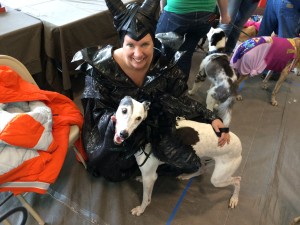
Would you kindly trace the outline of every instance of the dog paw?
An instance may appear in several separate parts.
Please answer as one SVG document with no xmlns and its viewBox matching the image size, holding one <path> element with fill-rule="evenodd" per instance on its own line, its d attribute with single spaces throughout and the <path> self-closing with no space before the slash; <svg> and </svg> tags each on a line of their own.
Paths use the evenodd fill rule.
<svg viewBox="0 0 300 225">
<path fill-rule="evenodd" d="M 264 83 L 262 83 L 261 88 L 265 90 L 269 89 L 268 88 L 268 84 Z"/>
<path fill-rule="evenodd" d="M 194 94 L 193 90 L 189 90 L 188 93 L 190 95 L 194 95 Z"/>
<path fill-rule="evenodd" d="M 140 216 L 144 211 L 144 209 L 140 206 L 138 206 L 136 207 L 131 210 L 131 214 L 136 216 Z"/>
<path fill-rule="evenodd" d="M 231 208 L 235 208 L 237 206 L 238 202 L 238 197 L 236 197 L 232 196 L 229 202 L 229 203 L 228 207 Z"/>
<path fill-rule="evenodd" d="M 142 177 L 143 176 L 138 176 L 134 179 L 137 181 L 142 183 L 143 182 Z"/>
<path fill-rule="evenodd" d="M 244 100 L 243 99 L 241 95 L 237 95 L 236 98 L 236 100 L 240 101 Z"/>
<path fill-rule="evenodd" d="M 272 106 L 278 106 L 278 102 L 276 100 L 272 100 L 271 102 Z"/>
<path fill-rule="evenodd" d="M 278 106 L 278 102 L 276 100 L 275 95 L 272 94 L 271 101 L 271 105 L 274 106 Z"/>
<path fill-rule="evenodd" d="M 219 106 L 220 105 L 216 104 L 213 106 L 213 109 L 218 110 Z"/>
</svg>

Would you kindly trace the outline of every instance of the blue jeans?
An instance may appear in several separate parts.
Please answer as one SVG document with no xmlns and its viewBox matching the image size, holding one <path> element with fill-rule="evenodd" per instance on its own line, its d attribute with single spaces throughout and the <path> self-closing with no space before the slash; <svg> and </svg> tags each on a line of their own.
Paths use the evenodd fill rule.
<svg viewBox="0 0 300 225">
<path fill-rule="evenodd" d="M 183 14 L 177 14 L 168 12 L 164 10 L 159 19 L 157 26 L 156 33 L 175 32 L 180 35 L 185 36 L 185 41 L 179 50 L 182 51 L 187 51 L 181 58 L 178 62 L 179 67 L 185 74 L 189 75 L 191 67 L 192 59 L 193 54 L 197 45 L 201 38 L 206 37 L 206 35 L 209 31 L 211 27 L 208 21 L 213 14 L 213 12 L 198 12 Z"/>
<path fill-rule="evenodd" d="M 293 38 L 299 36 L 300 26 L 300 11 L 296 10 L 289 0 L 268 0 L 261 23 L 259 31 L 257 36 L 270 36 L 273 31 L 280 37 L 287 38 Z"/>
<path fill-rule="evenodd" d="M 240 32 L 244 25 L 257 8 L 258 4 L 258 2 L 254 2 L 251 0 L 228 0 L 228 12 L 231 18 L 231 22 L 237 27 L 241 30 L 236 29 L 232 24 L 220 24 L 219 27 L 223 29 L 228 39 L 227 40 L 225 48 L 226 53 L 228 54 L 232 53 L 234 49 L 239 38 Z"/>
</svg>

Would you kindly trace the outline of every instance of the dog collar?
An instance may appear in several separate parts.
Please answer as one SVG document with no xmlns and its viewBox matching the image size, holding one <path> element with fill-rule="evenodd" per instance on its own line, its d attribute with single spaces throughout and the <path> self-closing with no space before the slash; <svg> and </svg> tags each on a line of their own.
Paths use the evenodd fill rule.
<svg viewBox="0 0 300 225">
<path fill-rule="evenodd" d="M 220 48 L 212 51 L 208 51 L 207 54 L 208 55 L 216 53 L 224 53 L 225 52 L 225 48 Z"/>
</svg>

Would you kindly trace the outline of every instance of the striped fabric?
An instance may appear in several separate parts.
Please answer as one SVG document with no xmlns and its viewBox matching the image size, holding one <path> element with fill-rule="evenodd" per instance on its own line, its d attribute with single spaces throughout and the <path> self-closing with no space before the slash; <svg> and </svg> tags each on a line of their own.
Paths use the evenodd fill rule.
<svg viewBox="0 0 300 225">
<path fill-rule="evenodd" d="M 61 169 L 66 156 L 69 144 L 69 134 L 71 125 L 77 125 L 81 130 L 83 122 L 83 118 L 79 109 L 72 100 L 59 93 L 41 90 L 35 85 L 24 80 L 15 72 L 6 66 L 0 66 L 0 192 L 5 191 L 11 191 L 16 195 L 25 192 L 36 192 L 42 194 L 46 192 L 50 184 L 54 183 Z M 87 158 L 83 149 L 81 139 L 78 139 L 75 144 L 79 152 L 85 160 Z"/>
</svg>

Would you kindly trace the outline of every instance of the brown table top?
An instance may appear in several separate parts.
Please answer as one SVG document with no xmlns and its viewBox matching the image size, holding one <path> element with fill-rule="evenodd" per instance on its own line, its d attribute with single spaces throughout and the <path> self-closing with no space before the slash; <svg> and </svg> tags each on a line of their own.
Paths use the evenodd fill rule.
<svg viewBox="0 0 300 225">
<path fill-rule="evenodd" d="M 7 12 L 3 13 L 0 13 L 0 54 L 9 55 L 16 58 L 22 62 L 28 69 L 32 74 L 38 73 L 42 71 L 41 65 L 41 61 L 40 57 L 41 47 L 42 30 L 43 26 L 41 21 L 37 19 L 25 14 L 9 8 L 7 8 Z"/>
</svg>

